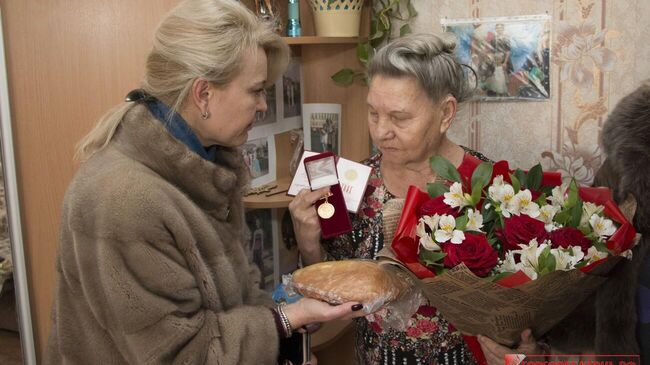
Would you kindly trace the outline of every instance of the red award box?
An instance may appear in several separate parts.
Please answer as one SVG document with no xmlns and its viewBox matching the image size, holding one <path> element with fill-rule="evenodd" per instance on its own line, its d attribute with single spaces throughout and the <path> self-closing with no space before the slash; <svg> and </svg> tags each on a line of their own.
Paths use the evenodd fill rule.
<svg viewBox="0 0 650 365">
<path fill-rule="evenodd" d="M 304 163 L 311 190 L 315 190 L 329 186 L 331 195 L 319 200 L 315 204 L 320 223 L 323 238 L 329 238 L 353 231 L 346 206 L 342 190 L 339 182 L 336 165 L 336 157 L 334 153 L 330 152 L 324 152 L 304 159 Z"/>
</svg>

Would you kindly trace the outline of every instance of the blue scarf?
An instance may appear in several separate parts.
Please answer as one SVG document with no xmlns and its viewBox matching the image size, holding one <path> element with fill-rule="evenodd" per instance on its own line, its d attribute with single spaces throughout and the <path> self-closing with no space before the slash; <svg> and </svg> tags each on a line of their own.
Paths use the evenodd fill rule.
<svg viewBox="0 0 650 365">
<path fill-rule="evenodd" d="M 171 135 L 186 145 L 189 149 L 205 159 L 211 161 L 215 160 L 217 150 L 216 146 L 212 146 L 205 148 L 201 143 L 197 136 L 180 114 L 175 112 L 170 114 L 170 108 L 162 102 L 156 99 L 152 99 L 145 102 L 150 111 L 158 120 L 162 122 Z"/>
</svg>

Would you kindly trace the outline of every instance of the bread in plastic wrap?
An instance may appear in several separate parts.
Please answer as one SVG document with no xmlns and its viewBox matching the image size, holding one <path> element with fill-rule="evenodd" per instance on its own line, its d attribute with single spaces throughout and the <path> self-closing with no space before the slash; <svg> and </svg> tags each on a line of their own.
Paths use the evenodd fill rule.
<svg viewBox="0 0 650 365">
<path fill-rule="evenodd" d="M 298 270 L 293 274 L 292 285 L 298 292 L 304 296 L 321 300 L 333 304 L 339 304 L 352 301 L 362 303 L 367 312 L 373 311 L 385 304 L 396 300 L 405 295 L 411 288 L 408 277 L 387 265 L 380 265 L 377 261 L 367 260 L 346 260 L 342 261 L 331 261 L 314 264 Z"/>
</svg>

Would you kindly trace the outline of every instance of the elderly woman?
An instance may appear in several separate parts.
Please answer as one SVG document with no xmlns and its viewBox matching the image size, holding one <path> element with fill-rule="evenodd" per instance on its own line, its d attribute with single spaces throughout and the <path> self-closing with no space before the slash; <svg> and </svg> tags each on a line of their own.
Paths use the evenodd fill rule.
<svg viewBox="0 0 650 365">
<path fill-rule="evenodd" d="M 426 191 L 426 184 L 437 179 L 429 165 L 429 158 L 440 154 L 459 167 L 467 154 L 481 160 L 487 160 L 483 155 L 453 142 L 445 135 L 454 120 L 459 104 L 468 99 L 473 85 L 468 85 L 462 68 L 453 55 L 455 40 L 451 35 L 413 34 L 398 39 L 385 46 L 376 54 L 369 65 L 368 122 L 371 137 L 380 152 L 363 163 L 373 168 L 364 200 L 357 215 L 353 217 L 353 233 L 330 240 L 322 240 L 317 216 L 313 204 L 328 193 L 328 187 L 314 191 L 302 190 L 289 205 L 297 241 L 305 265 L 325 260 L 336 260 L 353 258 L 374 259 L 386 243 L 383 234 L 383 210 L 385 203 L 394 198 L 404 198 L 410 184 Z M 405 332 L 382 327 L 382 311 L 358 320 L 356 337 L 357 359 L 360 364 L 471 364 L 475 362 L 460 333 L 424 300 Z M 490 362 L 504 352 L 533 353 L 538 350 L 535 340 L 528 329 L 522 333 L 522 341 L 516 350 L 507 349 L 485 337 L 479 338 Z"/>
<path fill-rule="evenodd" d="M 161 23 L 155 34 L 154 47 L 148 57 L 142 89 L 129 93 L 127 101 L 108 112 L 78 146 L 78 154 L 84 161 L 66 193 L 63 208 L 58 261 L 58 279 L 51 334 L 45 363 L 104 364 L 276 364 L 280 340 L 291 335 L 291 331 L 307 324 L 361 313 L 358 302 L 334 306 L 311 299 L 275 308 L 270 296 L 258 289 L 259 272 L 247 260 L 246 233 L 241 196 L 250 177 L 237 146 L 243 145 L 257 113 L 267 110 L 264 88 L 272 84 L 288 64 L 289 50 L 278 35 L 235 0 L 187 0 L 176 7 Z"/>
<path fill-rule="evenodd" d="M 327 188 L 314 191 L 302 190 L 289 206 L 299 247 L 305 264 L 310 264 L 324 260 L 336 260 L 352 258 L 374 259 L 385 244 L 383 233 L 383 206 L 389 199 L 405 197 L 408 187 L 414 185 L 425 190 L 426 184 L 437 179 L 429 165 L 429 157 L 442 155 L 458 167 L 466 154 L 485 160 L 481 154 L 458 145 L 447 138 L 446 133 L 454 121 L 459 104 L 468 99 L 472 85 L 468 85 L 461 66 L 453 56 L 455 41 L 451 37 L 426 34 L 417 34 L 400 38 L 382 48 L 375 56 L 369 66 L 368 123 L 371 137 L 380 152 L 363 163 L 373 168 L 364 200 L 357 215 L 353 217 L 353 233 L 330 240 L 322 240 L 317 217 L 313 204 L 327 194 Z M 461 364 L 474 362 L 461 336 L 434 308 L 423 302 L 407 330 L 400 332 L 382 327 L 381 311 L 357 322 L 357 357 L 360 364 Z"/>
</svg>

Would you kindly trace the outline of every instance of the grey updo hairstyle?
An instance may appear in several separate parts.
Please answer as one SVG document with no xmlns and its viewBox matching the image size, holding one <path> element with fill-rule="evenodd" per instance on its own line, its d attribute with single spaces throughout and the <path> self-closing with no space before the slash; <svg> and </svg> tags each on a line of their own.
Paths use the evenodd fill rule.
<svg viewBox="0 0 650 365">
<path fill-rule="evenodd" d="M 436 102 L 446 95 L 451 94 L 460 103 L 471 98 L 474 85 L 469 85 L 462 66 L 457 60 L 453 53 L 456 46 L 456 37 L 449 33 L 439 35 L 420 33 L 407 35 L 392 41 L 380 49 L 371 60 L 368 67 L 368 76 L 369 80 L 378 75 L 393 77 L 414 77 L 432 101 Z"/>
<path fill-rule="evenodd" d="M 217 85 L 227 85 L 241 70 L 243 57 L 249 52 L 256 52 L 260 48 L 266 52 L 268 72 L 266 87 L 271 86 L 284 71 L 288 65 L 290 52 L 289 48 L 273 30 L 272 25 L 261 20 L 243 5 L 234 0 L 186 0 L 173 9 L 160 23 L 155 33 L 153 47 L 147 59 L 145 76 L 141 87 L 148 93 L 170 106 L 173 111 L 180 110 L 190 91 L 193 81 L 199 77 Z M 75 158 L 83 161 L 106 146 L 110 141 L 125 114 L 133 107 L 134 103 L 122 103 L 109 111 L 100 119 L 94 129 L 78 143 Z"/>
</svg>

